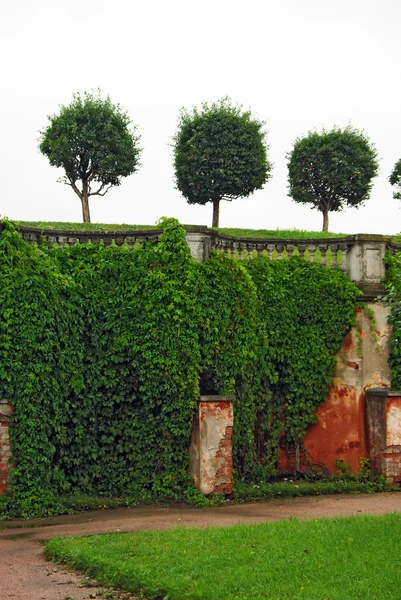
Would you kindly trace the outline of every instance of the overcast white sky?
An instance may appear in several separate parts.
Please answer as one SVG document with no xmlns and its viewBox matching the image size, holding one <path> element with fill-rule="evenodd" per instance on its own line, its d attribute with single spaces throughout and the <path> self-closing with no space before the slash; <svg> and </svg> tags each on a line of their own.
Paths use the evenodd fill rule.
<svg viewBox="0 0 401 600">
<path fill-rule="evenodd" d="M 140 170 L 102 198 L 91 198 L 92 222 L 152 224 L 161 216 L 174 216 L 188 224 L 211 224 L 212 205 L 190 206 L 174 187 L 171 143 L 180 107 L 189 107 L 228 96 L 267 122 L 270 157 L 275 169 L 264 189 L 245 199 L 221 203 L 220 225 L 228 227 L 321 229 L 321 214 L 288 198 L 286 156 L 296 138 L 315 128 L 352 125 L 365 131 L 377 148 L 380 158 L 380 173 L 365 207 L 330 214 L 330 231 L 392 233 L 401 232 L 401 202 L 393 199 L 388 177 L 395 162 L 401 157 L 401 34 L 401 1 L 395 0 L 199 0 L 49 0 L 0 0 L 0 53 L 1 57 L 0 116 L 1 214 L 20 220 L 81 221 L 80 201 L 70 188 L 56 182 L 59 174 L 37 150 L 38 131 L 47 124 L 47 115 L 58 111 L 58 105 L 70 103 L 73 93 L 99 88 L 127 110 L 139 129 L 143 151 Z"/>
</svg>

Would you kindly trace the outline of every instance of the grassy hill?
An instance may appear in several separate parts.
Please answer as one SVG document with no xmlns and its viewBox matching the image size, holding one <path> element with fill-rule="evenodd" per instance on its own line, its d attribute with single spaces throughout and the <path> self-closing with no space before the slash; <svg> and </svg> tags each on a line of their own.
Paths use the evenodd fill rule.
<svg viewBox="0 0 401 600">
<path fill-rule="evenodd" d="M 32 221 L 18 221 L 17 223 L 22 226 L 51 230 L 99 231 L 110 232 L 147 230 L 155 230 L 159 228 L 155 225 L 117 224 L 89 223 L 54 222 Z M 343 237 L 348 234 L 341 233 L 323 232 L 320 231 L 316 232 L 296 229 L 284 230 L 245 229 L 239 228 L 218 228 L 217 230 L 223 234 L 242 237 L 259 238 L 284 238 L 299 239 Z"/>
</svg>

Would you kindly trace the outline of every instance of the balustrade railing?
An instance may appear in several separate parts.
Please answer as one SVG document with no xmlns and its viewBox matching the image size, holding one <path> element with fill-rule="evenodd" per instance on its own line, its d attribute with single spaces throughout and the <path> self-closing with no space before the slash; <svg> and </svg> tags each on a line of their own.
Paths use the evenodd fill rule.
<svg viewBox="0 0 401 600">
<path fill-rule="evenodd" d="M 73 245 L 77 243 L 84 244 L 90 243 L 97 244 L 102 243 L 107 247 L 114 245 L 120 246 L 125 245 L 132 249 L 136 244 L 140 244 L 146 241 L 159 241 L 162 232 L 159 230 L 119 231 L 120 232 L 95 231 L 75 231 L 38 229 L 34 228 L 21 226 L 20 231 L 21 237 L 30 243 L 43 243 L 56 244 L 60 246 L 69 245 Z"/>
<path fill-rule="evenodd" d="M 327 268 L 340 268 L 353 281 L 359 286 L 368 299 L 383 293 L 382 282 L 385 272 L 384 260 L 386 251 L 394 252 L 401 250 L 401 245 L 395 243 L 389 238 L 379 235 L 368 235 L 362 234 L 346 236 L 339 238 L 313 239 L 270 239 L 238 237 L 224 234 L 203 226 L 184 226 L 187 233 L 187 242 L 193 256 L 199 261 L 205 260 L 213 250 L 221 251 L 235 259 L 249 260 L 257 256 L 266 256 L 271 259 L 284 260 L 296 255 Z M 150 241 L 158 242 L 162 234 L 161 230 L 153 229 L 146 230 L 110 232 L 104 231 L 72 231 L 41 229 L 31 227 L 21 226 L 20 231 L 22 238 L 31 243 L 45 243 L 62 245 L 80 243 L 103 243 L 107 246 L 114 244 L 118 246 L 125 245 L 130 248 L 139 247 L 143 242 Z"/>
<path fill-rule="evenodd" d="M 323 267 L 337 267 L 347 273 L 347 254 L 349 246 L 348 242 L 339 238 L 319 240 L 289 240 L 279 239 L 273 240 L 253 238 L 255 239 L 240 239 L 229 236 L 220 235 L 212 237 L 210 249 L 221 251 L 234 258 L 245 260 L 254 258 L 258 256 L 265 256 L 271 259 L 287 259 L 294 256 L 299 256 L 311 262 L 315 262 Z"/>
</svg>

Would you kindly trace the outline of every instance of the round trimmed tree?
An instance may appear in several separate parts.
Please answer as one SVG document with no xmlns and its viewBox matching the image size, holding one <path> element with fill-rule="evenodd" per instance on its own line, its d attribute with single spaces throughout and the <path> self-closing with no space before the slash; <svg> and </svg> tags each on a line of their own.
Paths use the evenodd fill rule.
<svg viewBox="0 0 401 600">
<path fill-rule="evenodd" d="M 341 211 L 345 206 L 358 207 L 369 197 L 372 186 L 372 181 L 378 172 L 377 152 L 363 132 L 348 127 L 344 129 L 336 128 L 330 131 L 311 132 L 306 136 L 296 140 L 292 151 L 287 154 L 288 162 L 288 172 L 289 194 L 295 202 L 308 204 L 323 213 L 323 231 L 328 231 L 329 211 Z"/>
<path fill-rule="evenodd" d="M 189 204 L 197 204 L 204 205 L 209 202 L 213 202 L 213 214 L 212 227 L 219 227 L 219 209 L 221 200 L 232 200 L 242 197 L 247 197 L 256 190 L 261 189 L 270 176 L 271 166 L 267 158 L 267 149 L 265 140 L 264 123 L 252 117 L 250 111 L 243 111 L 241 106 L 232 104 L 231 99 L 225 98 L 215 103 L 204 103 L 199 111 L 196 107 L 191 110 L 182 109 L 180 114 L 178 128 L 173 140 L 175 177 L 177 189 L 183 194 Z"/>
<path fill-rule="evenodd" d="M 136 134 L 136 129 L 127 113 L 118 105 L 112 104 L 110 98 L 102 99 L 99 94 L 84 93 L 84 95 L 74 94 L 72 103 L 67 106 L 61 106 L 59 114 L 48 117 L 50 123 L 40 134 L 39 150 L 48 158 L 51 166 L 64 168 L 65 174 L 59 181 L 70 186 L 81 200 L 83 221 L 90 223 L 89 196 L 104 196 L 111 187 L 120 185 L 121 179 L 135 172 L 138 168 L 141 149 L 138 145 L 139 138 Z"/>
<path fill-rule="evenodd" d="M 393 192 L 393 198 L 396 199 L 401 199 L 401 159 L 399 160 L 398 160 L 396 164 L 395 164 L 390 176 L 389 179 L 390 184 L 396 188 Z"/>
</svg>

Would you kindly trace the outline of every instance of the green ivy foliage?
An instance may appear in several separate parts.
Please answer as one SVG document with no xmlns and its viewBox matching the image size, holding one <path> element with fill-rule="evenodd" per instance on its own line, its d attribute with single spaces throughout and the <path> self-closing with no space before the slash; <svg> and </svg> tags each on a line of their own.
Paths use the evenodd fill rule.
<svg viewBox="0 0 401 600">
<path fill-rule="evenodd" d="M 13 511 L 24 516 L 50 514 L 59 510 L 57 496 L 73 493 L 152 499 L 172 499 L 185 496 L 187 486 L 188 448 L 195 405 L 200 393 L 235 393 L 234 460 L 237 474 L 248 479 L 275 474 L 280 443 L 301 444 L 306 428 L 315 421 L 314 409 L 325 400 L 333 372 L 335 353 L 355 320 L 354 304 L 360 292 L 339 270 L 322 268 L 299 259 L 274 261 L 264 258 L 241 262 L 217 252 L 200 265 L 190 255 L 183 229 L 175 219 L 161 219 L 163 234 L 160 243 L 146 243 L 134 250 L 90 244 L 59 248 L 31 246 L 21 239 L 14 224 L 3 221 L 0 239 L 0 395 L 16 407 L 10 432 L 15 462 L 12 477 Z"/>
<path fill-rule="evenodd" d="M 83 349 L 79 341 L 81 334 L 81 321 L 78 308 L 74 302 L 76 284 L 72 278 L 60 272 L 56 264 L 45 252 L 22 241 L 14 225 L 6 222 L 0 240 L 0 342 L 0 397 L 7 399 L 16 407 L 10 434 L 16 466 L 13 472 L 14 503 L 21 514 L 47 514 L 56 505 L 54 496 L 64 475 L 54 464 L 56 449 L 65 435 L 65 419 L 64 402 L 70 394 L 77 393 L 83 389 Z"/>
<path fill-rule="evenodd" d="M 202 314 L 200 334 L 203 370 L 212 375 L 215 392 L 236 392 L 234 439 L 234 452 L 237 474 L 248 479 L 270 476 L 276 472 L 280 442 L 284 442 L 287 449 L 301 444 L 307 427 L 316 421 L 315 410 L 325 400 L 334 372 L 334 355 L 340 347 L 344 336 L 355 323 L 355 304 L 361 293 L 339 269 L 326 269 L 298 258 L 277 261 L 262 257 L 240 263 L 219 252 L 199 267 L 204 277 L 200 299 Z"/>
<path fill-rule="evenodd" d="M 384 301 L 391 306 L 391 314 L 389 319 L 389 323 L 392 327 L 391 344 L 391 349 L 388 362 L 391 369 L 391 380 L 393 389 L 401 389 L 401 253 L 398 252 L 393 255 L 387 254 L 386 259 L 386 263 L 387 269 L 386 273 L 385 286 L 387 292 Z"/>
<path fill-rule="evenodd" d="M 271 434 L 275 433 L 276 439 L 284 430 L 286 443 L 292 445 L 300 444 L 308 426 L 316 421 L 315 410 L 326 399 L 328 386 L 331 382 L 335 364 L 334 355 L 340 347 L 344 336 L 355 323 L 355 303 L 360 294 L 359 290 L 340 270 L 323 268 L 316 264 L 307 262 L 299 258 L 294 258 L 288 261 L 270 261 L 263 257 L 247 262 L 247 269 L 258 289 L 261 315 L 271 350 L 267 358 L 276 375 L 270 388 L 272 396 L 269 417 Z"/>
</svg>

